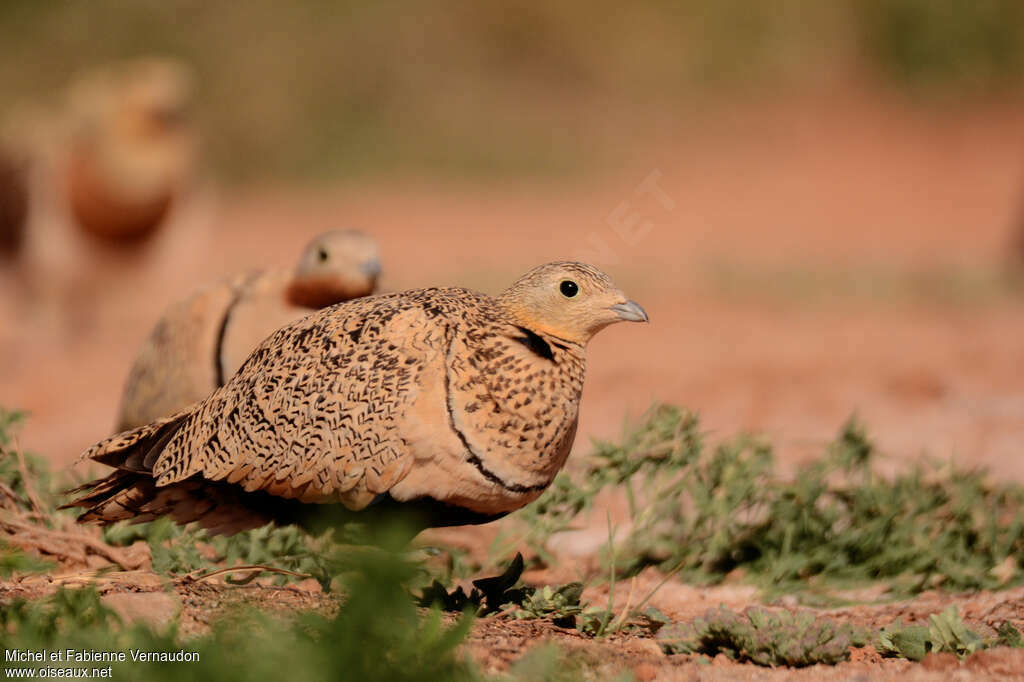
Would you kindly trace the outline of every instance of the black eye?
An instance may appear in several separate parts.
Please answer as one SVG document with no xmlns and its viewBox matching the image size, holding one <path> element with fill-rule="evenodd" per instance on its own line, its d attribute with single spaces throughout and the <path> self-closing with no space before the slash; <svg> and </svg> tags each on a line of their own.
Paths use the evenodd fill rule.
<svg viewBox="0 0 1024 682">
<path fill-rule="evenodd" d="M 321 262 L 327 262 L 329 255 L 326 249 L 320 246 L 317 253 L 318 260 Z"/>
<path fill-rule="evenodd" d="M 570 280 L 563 280 L 560 285 L 560 290 L 563 295 L 569 298 L 576 296 L 579 290 L 578 284 Z"/>
</svg>

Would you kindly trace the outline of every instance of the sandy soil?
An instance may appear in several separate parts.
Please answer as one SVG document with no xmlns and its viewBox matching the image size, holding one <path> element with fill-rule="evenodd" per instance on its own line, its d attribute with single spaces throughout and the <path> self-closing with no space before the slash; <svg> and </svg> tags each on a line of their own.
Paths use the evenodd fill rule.
<svg viewBox="0 0 1024 682">
<path fill-rule="evenodd" d="M 695 114 L 639 135 L 631 161 L 618 172 L 581 181 L 515 182 L 473 186 L 414 180 L 293 190 L 271 188 L 232 193 L 197 190 L 152 249 L 129 260 L 74 247 L 58 224 L 34 254 L 32 299 L 11 271 L 0 277 L 0 403 L 32 412 L 19 444 L 63 464 L 110 431 L 130 357 L 165 305 L 202 283 L 250 266 L 289 265 L 307 239 L 318 231 L 341 226 L 362 228 L 380 239 L 388 289 L 459 284 L 494 293 L 531 265 L 556 258 L 580 257 L 600 263 L 651 316 L 650 326 L 620 325 L 601 334 L 591 346 L 578 450 L 586 450 L 590 437 L 615 437 L 626 415 L 637 415 L 654 401 L 672 401 L 698 410 L 713 439 L 752 429 L 769 435 L 787 467 L 815 454 L 852 412 L 861 415 L 892 465 L 924 453 L 988 467 L 998 475 L 1024 481 L 1024 342 L 1024 300 L 999 283 L 1024 187 L 1024 117 L 1009 103 L 963 111 L 838 97 Z M 866 654 L 835 669 L 772 672 L 744 666 L 664 658 L 649 641 L 589 642 L 549 625 L 483 623 L 470 646 L 487 665 L 502 666 L 510 653 L 545 637 L 589 652 L 603 648 L 641 679 L 950 679 L 1024 671 L 1024 655 L 1014 652 L 987 653 L 961 665 L 944 659 L 919 666 Z M 1024 625 L 1024 592 L 995 595 L 926 595 L 908 604 L 843 612 L 882 623 L 901 613 L 925 616 L 955 599 L 976 623 L 1004 619 Z M 724 593 L 675 584 L 659 593 L 663 610 L 677 617 L 694 617 L 720 601 L 742 607 L 758 599 L 752 589 L 732 587 Z"/>
</svg>

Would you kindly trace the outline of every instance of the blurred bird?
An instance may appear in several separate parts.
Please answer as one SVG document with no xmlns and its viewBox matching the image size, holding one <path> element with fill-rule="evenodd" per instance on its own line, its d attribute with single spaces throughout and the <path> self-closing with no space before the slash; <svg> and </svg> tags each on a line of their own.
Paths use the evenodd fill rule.
<svg viewBox="0 0 1024 682">
<path fill-rule="evenodd" d="M 312 310 L 374 293 L 380 272 L 377 244 L 372 238 L 358 231 L 332 231 L 320 235 L 307 245 L 294 272 L 275 271 L 248 273 L 206 288 L 172 306 L 158 322 L 137 356 L 124 389 L 118 420 L 118 431 L 136 427 L 177 412 L 206 397 L 233 375 L 256 346 L 275 330 L 307 314 Z"/>
<path fill-rule="evenodd" d="M 143 59 L 96 69 L 75 82 L 70 89 L 68 109 L 68 137 L 64 170 L 68 203 L 72 218 L 87 234 L 109 243 L 132 243 L 145 239 L 161 224 L 184 187 L 193 162 L 195 135 L 188 114 L 192 97 L 192 79 L 189 71 L 178 62 L 162 59 Z"/>
<path fill-rule="evenodd" d="M 535 267 L 496 298 L 458 288 L 416 290 L 361 299 L 324 309 L 286 326 L 264 341 L 226 385 L 186 411 L 102 441 L 81 456 L 116 468 L 113 473 L 71 491 L 82 495 L 68 504 L 86 508 L 79 522 L 147 521 L 167 515 L 179 523 L 196 522 L 213 532 L 228 534 L 272 522 L 309 524 L 323 509 L 344 517 L 381 518 L 393 513 L 413 518 L 417 528 L 491 521 L 530 503 L 548 487 L 566 460 L 575 438 L 588 341 L 605 326 L 622 321 L 647 321 L 647 314 L 598 269 L 581 263 L 559 262 Z"/>
<path fill-rule="evenodd" d="M 4 146 L 0 146 L 0 259 L 13 260 L 17 255 L 23 243 L 29 207 L 28 162 L 23 156 Z"/>
</svg>

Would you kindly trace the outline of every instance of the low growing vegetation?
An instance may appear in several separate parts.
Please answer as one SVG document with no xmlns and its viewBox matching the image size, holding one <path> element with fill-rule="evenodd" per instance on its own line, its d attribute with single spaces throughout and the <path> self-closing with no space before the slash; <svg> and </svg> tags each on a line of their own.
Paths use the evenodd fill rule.
<svg viewBox="0 0 1024 682">
<path fill-rule="evenodd" d="M 416 574 L 416 567 L 397 554 L 382 552 L 376 555 L 363 553 L 361 563 L 341 579 L 345 601 L 333 618 L 314 613 L 297 614 L 292 620 L 279 619 L 249 609 L 228 614 L 215 624 L 212 634 L 182 642 L 173 627 L 165 633 L 122 625 L 114 614 L 102 606 L 96 592 L 90 589 L 64 589 L 43 603 L 12 602 L 0 608 L 0 625 L 4 632 L 4 646 L 9 649 L 49 650 L 178 652 L 182 649 L 197 654 L 197 661 L 173 664 L 124 662 L 114 663 L 113 678 L 131 680 L 170 680 L 187 678 L 201 680 L 236 680 L 275 679 L 287 669 L 289 679 L 302 682 L 341 679 L 443 680 L 476 680 L 482 677 L 457 650 L 473 620 L 468 616 L 451 625 L 443 624 L 439 610 L 421 614 L 402 587 Z"/>
<path fill-rule="evenodd" d="M 601 640 L 612 634 L 655 637 L 665 654 L 701 657 L 723 654 L 734 660 L 768 666 L 835 664 L 849 659 L 852 648 L 869 645 L 884 656 L 921 660 L 928 652 L 950 652 L 961 657 L 996 646 L 1021 647 L 1021 632 L 1008 621 L 994 634 L 972 630 L 953 606 L 921 623 L 896 623 L 881 629 L 859 627 L 804 611 L 717 608 L 690 622 L 674 622 L 647 605 L 650 595 L 620 610 L 584 599 L 584 582 L 529 586 L 520 579 L 527 562 L 518 554 L 499 575 L 475 580 L 469 593 L 412 556 L 386 529 L 375 532 L 376 545 L 358 548 L 329 536 L 311 538 L 293 528 L 263 528 L 224 539 L 160 522 L 107 529 L 102 538 L 74 526 L 71 514 L 54 509 L 60 499 L 41 459 L 13 452 L 10 432 L 20 416 L 0 412 L 0 571 L 9 579 L 57 569 L 56 563 L 78 556 L 66 548 L 77 541 L 115 563 L 134 543 L 145 542 L 154 572 L 170 578 L 165 590 L 216 575 L 270 575 L 279 583 L 315 577 L 329 597 L 331 608 L 272 615 L 250 607 L 221 608 L 205 634 L 185 634 L 176 620 L 162 629 L 125 622 L 106 607 L 95 587 L 62 588 L 32 602 L 0 591 L 0 632 L 6 649 L 103 651 L 194 652 L 199 660 L 189 663 L 112 663 L 117 680 L 178 680 L 187 664 L 189 678 L 216 680 L 272 678 L 284 669 L 295 682 L 336 679 L 467 680 L 492 679 L 476 668 L 462 647 L 476 619 L 541 620 Z M 990 589 L 1023 582 L 1016 563 L 1024 550 L 1024 486 L 989 481 L 983 474 L 920 463 L 890 478 L 874 472 L 875 450 L 860 424 L 850 421 L 820 459 L 788 479 L 777 474 L 768 444 L 743 436 L 708 450 L 696 416 L 672 406 L 656 406 L 617 443 L 597 442 L 586 467 L 575 479 L 563 474 L 543 497 L 520 514 L 531 527 L 520 546 L 535 548 L 535 561 L 553 560 L 549 541 L 593 507 L 595 496 L 609 489 L 622 490 L 632 517 L 626 534 L 610 528 L 606 569 L 581 579 L 607 579 L 612 594 L 617 580 L 653 565 L 666 576 L 704 584 L 739 575 L 777 593 L 831 588 L 882 580 L 894 596 L 929 589 Z M 569 667 L 558 649 L 538 647 L 515 664 L 503 679 L 578 679 L 592 674 L 585 666 Z"/>
<path fill-rule="evenodd" d="M 713 655 L 723 653 L 733 660 L 743 660 L 766 666 L 786 666 L 801 667 L 819 663 L 834 664 L 848 659 L 851 646 L 864 646 L 867 642 L 866 633 L 846 624 L 840 624 L 826 618 L 817 618 L 810 612 L 770 612 L 760 608 L 751 608 L 741 615 L 723 606 L 708 611 L 705 616 L 689 623 L 667 625 L 658 632 L 658 640 L 664 651 L 669 654 L 682 653 Z"/>
<path fill-rule="evenodd" d="M 851 646 L 862 647 L 871 644 L 882 655 L 919 661 L 929 653 L 952 653 L 962 658 L 980 650 L 1003 646 L 1019 648 L 1023 646 L 1020 631 L 1010 623 L 1004 623 L 995 637 L 986 638 L 971 629 L 964 623 L 955 605 L 930 617 L 927 625 L 904 625 L 899 621 L 878 631 L 843 623 L 808 612 L 770 611 L 755 606 L 740 614 L 722 606 L 691 622 L 666 625 L 656 634 L 659 644 L 667 654 L 700 654 L 712 656 L 722 653 L 734 660 L 747 661 L 760 665 L 801 667 L 817 664 L 834 664 L 849 659 Z"/>
<path fill-rule="evenodd" d="M 777 474 L 770 444 L 746 435 L 707 449 L 696 415 L 672 406 L 657 406 L 636 426 L 627 430 L 621 443 L 598 442 L 583 474 L 575 478 L 561 473 L 552 488 L 520 515 L 530 529 L 526 538 L 542 558 L 550 557 L 547 547 L 553 534 L 568 529 L 591 505 L 596 495 L 610 488 L 625 490 L 630 507 L 630 531 L 614 549 L 621 571 L 627 575 L 651 564 L 695 583 L 714 583 L 737 571 L 772 591 L 800 591 L 819 586 L 832 587 L 883 580 L 895 596 L 935 588 L 953 590 L 992 589 L 1022 582 L 1018 559 L 1024 555 L 1024 486 L 1010 482 L 994 482 L 981 471 L 964 471 L 939 463 L 914 463 L 890 478 L 875 473 L 876 450 L 859 422 L 850 419 L 821 457 L 788 479 Z"/>
</svg>

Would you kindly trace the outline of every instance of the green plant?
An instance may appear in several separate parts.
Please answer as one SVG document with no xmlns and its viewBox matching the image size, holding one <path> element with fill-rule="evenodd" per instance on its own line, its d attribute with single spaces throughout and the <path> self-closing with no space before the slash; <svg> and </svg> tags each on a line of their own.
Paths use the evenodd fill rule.
<svg viewBox="0 0 1024 682">
<path fill-rule="evenodd" d="M 533 682 L 573 682 L 583 679 L 594 679 L 594 675 L 587 675 L 586 662 L 568 654 L 555 645 L 548 643 L 533 648 L 511 666 L 507 674 L 508 678 Z M 634 678 L 629 672 L 623 672 L 612 678 L 610 682 L 633 682 Z M 608 679 L 607 674 L 596 679 Z"/>
<path fill-rule="evenodd" d="M 733 660 L 747 661 L 766 666 L 780 665 L 800 667 L 818 664 L 834 664 L 848 659 L 851 646 L 864 645 L 866 635 L 847 624 L 840 624 L 826 618 L 817 618 L 810 612 L 772 612 L 759 608 L 748 608 L 743 615 L 721 606 L 707 611 L 704 617 L 689 623 L 666 625 L 658 631 L 657 638 L 664 651 L 670 654 L 704 654 L 712 656 L 722 652 Z"/>
<path fill-rule="evenodd" d="M 27 415 L 24 411 L 16 410 L 9 410 L 0 406 L 0 447 L 6 447 L 11 446 L 13 438 L 12 433 L 20 423 L 24 421 Z"/>
<path fill-rule="evenodd" d="M 344 600 L 334 617 L 307 612 L 285 622 L 248 609 L 232 613 L 217 622 L 211 635 L 180 643 L 174 628 L 164 633 L 123 625 L 102 603 L 93 589 L 62 589 L 49 599 L 34 603 L 22 602 L 0 605 L 0 629 L 4 634 L 5 647 L 20 649 L 93 649 L 101 651 L 187 651 L 196 653 L 198 660 L 188 664 L 188 677 L 201 680 L 275 679 L 282 670 L 288 670 L 289 679 L 312 682 L 332 679 L 453 680 L 479 680 L 479 676 L 457 650 L 473 620 L 467 616 L 447 626 L 437 610 L 421 614 L 409 598 L 406 587 L 420 569 L 391 547 L 387 546 L 349 558 L 349 570 L 340 578 Z M 115 664 L 114 679 L 161 680 L 179 679 L 184 671 L 175 666 L 127 662 Z"/>
<path fill-rule="evenodd" d="M 461 586 L 450 591 L 436 579 L 418 595 L 417 603 L 423 607 L 437 606 L 446 611 L 464 612 L 470 609 L 480 616 L 500 614 L 522 620 L 531 619 L 549 619 L 559 627 L 576 628 L 585 633 L 599 636 L 607 627 L 611 616 L 610 609 L 591 607 L 581 601 L 584 587 L 582 583 L 574 582 L 559 586 L 545 586 L 537 587 L 520 584 L 520 579 L 524 566 L 522 555 L 518 553 L 503 573 L 497 576 L 474 580 L 472 589 L 468 595 Z"/>
<path fill-rule="evenodd" d="M 159 573 L 184 574 L 224 566 L 259 565 L 286 570 L 290 572 L 276 574 L 275 581 L 282 584 L 307 576 L 315 577 L 323 584 L 328 584 L 331 570 L 324 558 L 331 550 L 330 537 L 313 537 L 294 526 L 267 526 L 239 533 L 230 537 L 218 536 L 210 537 L 201 529 L 178 526 L 169 519 L 164 518 L 144 524 L 119 523 L 104 529 L 104 541 L 116 546 L 129 545 L 138 540 L 145 540 L 151 549 L 153 569 Z"/>
<path fill-rule="evenodd" d="M 862 426 L 851 418 L 821 458 L 803 467 L 792 480 L 776 475 L 771 447 L 759 439 L 742 435 L 707 451 L 695 416 L 676 407 L 661 405 L 653 407 L 639 424 L 627 430 L 620 444 L 600 442 L 576 482 L 565 477 L 522 514 L 530 529 L 525 538 L 547 558 L 547 541 L 589 509 L 596 494 L 611 487 L 625 491 L 631 514 L 631 530 L 616 549 L 620 570 L 628 574 L 651 564 L 697 583 L 717 582 L 736 569 L 773 590 L 798 591 L 813 587 L 884 580 L 895 594 L 918 592 L 927 588 L 986 589 L 1021 582 L 1018 558 L 1024 555 L 1024 486 L 1010 482 L 993 482 L 980 471 L 963 471 L 935 463 L 912 464 L 891 478 L 874 473 L 875 449 Z"/>
<path fill-rule="evenodd" d="M 1008 622 L 1003 624 L 995 637 L 985 638 L 967 627 L 962 619 L 956 606 L 952 605 L 940 613 L 930 615 L 927 625 L 904 625 L 898 620 L 890 626 L 879 631 L 874 647 L 884 655 L 901 657 L 919 661 L 931 652 L 950 652 L 962 658 L 981 650 L 1001 646 L 1019 648 L 1024 647 L 1020 631 Z"/>
<path fill-rule="evenodd" d="M 15 436 L 18 429 L 28 415 L 24 411 L 10 410 L 0 407 L 0 483 L 3 487 L 0 491 L 0 508 L 26 510 L 30 508 L 32 503 L 44 504 L 51 512 L 56 500 L 52 486 L 52 480 L 48 464 L 42 457 L 15 449 Z"/>
<path fill-rule="evenodd" d="M 523 556 L 517 553 L 506 568 L 500 575 L 474 580 L 471 592 L 467 595 L 461 586 L 450 592 L 446 589 L 445 585 L 436 579 L 426 588 L 422 590 L 416 601 L 421 607 L 438 606 L 447 611 L 465 611 L 470 608 L 478 615 L 487 615 L 497 611 L 507 604 L 520 604 L 528 595 L 528 590 L 532 589 L 518 584 L 524 568 Z"/>
<path fill-rule="evenodd" d="M 585 605 L 580 603 L 584 584 L 577 582 L 573 582 L 559 587 L 545 586 L 532 590 L 517 604 L 506 604 L 511 608 L 507 611 L 516 619 L 527 619 L 550 618 L 554 624 L 564 627 L 576 627 L 576 617 L 585 612 Z"/>
<path fill-rule="evenodd" d="M 17 600 L 0 608 L 0 629 L 14 633 L 14 641 L 22 640 L 40 645 L 51 645 L 64 631 L 87 630 L 108 630 L 120 621 L 114 613 L 101 604 L 98 593 L 91 589 L 69 589 L 61 588 L 49 599 L 39 602 Z"/>
<path fill-rule="evenodd" d="M 0 540 L 0 578 L 7 578 L 14 574 L 29 574 L 45 572 L 53 567 L 52 563 L 38 558 Z"/>
</svg>

